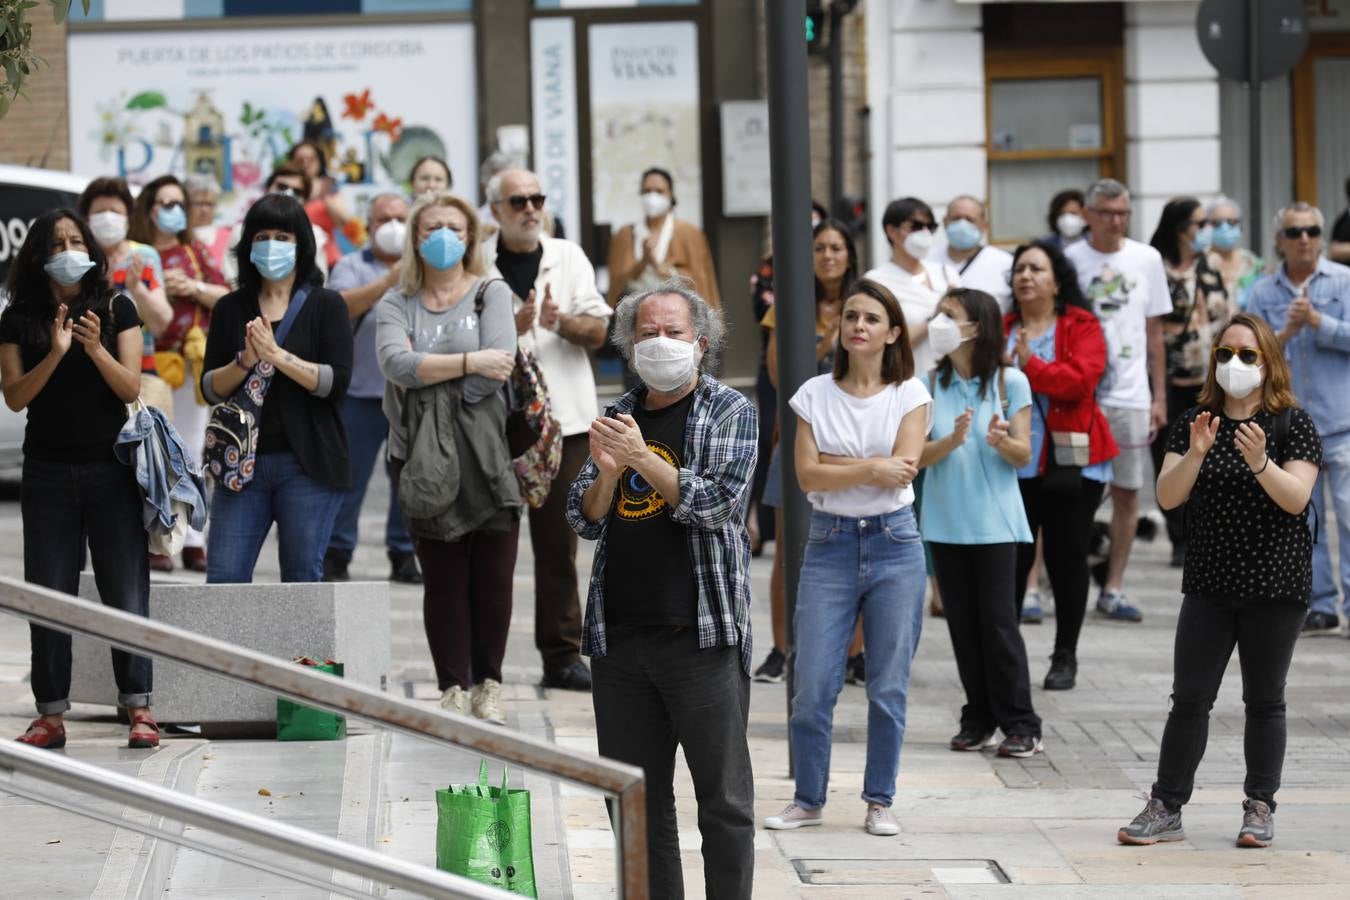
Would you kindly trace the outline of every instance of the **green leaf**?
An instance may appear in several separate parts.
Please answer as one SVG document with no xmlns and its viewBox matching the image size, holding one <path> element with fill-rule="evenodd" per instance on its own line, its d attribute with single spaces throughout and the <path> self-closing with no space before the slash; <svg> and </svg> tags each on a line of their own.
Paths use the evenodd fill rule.
<svg viewBox="0 0 1350 900">
<path fill-rule="evenodd" d="M 50 0 L 53 12 L 54 22 L 59 25 L 64 23 L 68 16 L 71 3 L 71 0 Z M 87 3 L 86 5 L 86 14 L 87 12 Z"/>
<path fill-rule="evenodd" d="M 167 106 L 167 100 L 163 94 L 155 91 L 146 91 L 133 96 L 127 103 L 125 108 L 148 110 Z"/>
</svg>

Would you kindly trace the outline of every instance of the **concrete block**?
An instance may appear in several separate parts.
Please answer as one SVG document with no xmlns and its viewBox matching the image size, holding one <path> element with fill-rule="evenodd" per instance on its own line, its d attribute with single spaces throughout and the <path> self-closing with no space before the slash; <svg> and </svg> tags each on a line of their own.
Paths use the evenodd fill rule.
<svg viewBox="0 0 1350 900">
<path fill-rule="evenodd" d="M 980 6 L 972 4 L 955 3 L 950 0 L 881 0 L 889 5 L 890 24 L 895 30 L 910 29 L 955 29 L 966 28 L 979 29 L 981 22 Z"/>
<path fill-rule="evenodd" d="M 1220 190 L 1220 144 L 1217 137 L 1167 140 L 1130 140 L 1127 145 L 1127 156 L 1130 173 L 1129 189 L 1135 197 L 1165 197 L 1184 194 L 1203 198 L 1212 196 Z"/>
<path fill-rule="evenodd" d="M 1126 86 L 1126 110 L 1127 132 L 1134 139 L 1194 137 L 1217 137 L 1220 133 L 1220 113 L 1219 82 L 1215 79 L 1204 81 L 1162 82 L 1133 83 Z"/>
<path fill-rule="evenodd" d="M 956 146 L 893 150 L 891 157 L 891 188 L 884 201 L 909 195 L 916 196 L 930 202 L 944 203 L 962 192 L 984 197 L 987 181 L 986 154 L 983 145 L 977 147 L 969 146 Z M 880 233 L 879 221 L 885 203 L 880 203 L 875 211 L 876 229 Z M 903 122 L 897 122 L 893 126 L 898 132 L 904 128 Z"/>
<path fill-rule="evenodd" d="M 891 93 L 891 123 L 896 148 L 961 145 L 984 148 L 986 131 L 984 91 L 980 88 L 955 88 L 953 89 L 901 90 Z"/>
<path fill-rule="evenodd" d="M 1195 35 L 1193 16 L 1189 22 L 1161 26 L 1125 27 L 1125 68 L 1127 81 L 1146 81 L 1214 78 L 1214 70 L 1203 54 Z"/>
<path fill-rule="evenodd" d="M 300 655 L 330 658 L 345 663 L 345 679 L 365 686 L 384 690 L 390 668 L 389 594 L 386 582 L 362 583 L 266 584 L 235 585 L 151 584 L 150 613 L 151 619 L 287 660 Z M 171 722 L 255 725 L 275 722 L 275 695 L 200 670 L 155 660 L 153 707 L 158 722 Z M 115 705 L 117 693 L 107 644 L 78 636 L 74 637 L 71 701 Z M 98 602 L 92 574 L 81 575 L 80 597 Z"/>
<path fill-rule="evenodd" d="M 934 87 L 965 87 L 984 92 L 983 36 L 976 31 L 928 32 L 903 31 L 892 33 L 890 44 L 891 87 L 898 90 Z"/>
</svg>

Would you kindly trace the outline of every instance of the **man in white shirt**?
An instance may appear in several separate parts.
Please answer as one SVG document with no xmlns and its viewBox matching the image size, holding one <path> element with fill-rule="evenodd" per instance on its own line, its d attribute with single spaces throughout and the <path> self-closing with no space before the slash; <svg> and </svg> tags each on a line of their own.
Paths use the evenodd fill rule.
<svg viewBox="0 0 1350 900">
<path fill-rule="evenodd" d="M 582 620 L 575 561 L 578 538 L 564 517 L 569 488 L 589 456 L 588 429 L 599 412 L 589 353 L 603 344 L 612 310 L 596 286 L 593 267 L 580 247 L 568 241 L 544 236 L 545 202 L 537 176 L 524 169 L 507 169 L 491 177 L 484 192 L 500 230 L 481 245 L 489 278 L 503 278 L 517 296 L 516 317 L 520 346 L 533 351 L 549 391 L 553 415 L 558 420 L 563 437 L 561 466 L 544 505 L 529 511 L 529 528 L 534 558 L 535 590 L 535 640 L 543 662 L 545 687 L 590 690 L 591 674 L 580 658 Z"/>
<path fill-rule="evenodd" d="M 1087 238 L 1068 247 L 1064 253 L 1076 267 L 1083 294 L 1091 302 L 1102 327 L 1107 346 L 1107 369 L 1097 389 L 1098 402 L 1107 418 L 1121 453 L 1113 462 L 1111 493 L 1113 509 L 1107 577 L 1097 604 L 1098 612 L 1108 618 L 1134 622 L 1142 621 L 1141 611 L 1127 603 L 1121 587 L 1138 521 L 1138 491 L 1144 487 L 1150 468 L 1149 447 L 1153 436 L 1167 425 L 1164 340 L 1160 317 L 1172 311 L 1172 301 L 1161 256 L 1153 247 L 1125 237 L 1131 211 L 1129 189 L 1114 179 L 1100 179 L 1087 190 L 1085 214 L 1090 230 Z"/>
<path fill-rule="evenodd" d="M 937 223 L 930 206 L 918 198 L 906 197 L 890 202 L 883 215 L 882 223 L 888 241 L 892 248 L 892 258 L 867 272 L 864 277 L 876 281 L 891 291 L 901 306 L 914 352 L 916 376 L 924 377 L 935 368 L 937 360 L 929 345 L 927 333 L 928 323 L 935 313 L 938 302 L 949 288 L 963 285 L 956 270 L 928 258 L 932 250 Z"/>
<path fill-rule="evenodd" d="M 1012 297 L 1009 276 L 1013 257 L 1006 251 L 988 244 L 988 225 L 985 205 L 972 195 L 960 195 L 949 202 L 943 221 L 946 243 L 935 246 L 928 258 L 958 272 L 962 286 L 983 291 L 994 297 L 1005 315 L 1011 308 Z"/>
</svg>

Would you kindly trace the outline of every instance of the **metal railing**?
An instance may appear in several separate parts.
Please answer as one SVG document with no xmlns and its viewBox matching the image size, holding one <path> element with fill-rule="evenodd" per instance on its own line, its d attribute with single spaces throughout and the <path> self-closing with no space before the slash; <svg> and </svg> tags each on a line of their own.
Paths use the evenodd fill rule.
<svg viewBox="0 0 1350 900">
<path fill-rule="evenodd" d="M 615 797 L 611 815 L 616 836 L 616 864 L 621 898 L 643 900 L 648 896 L 644 780 L 640 768 L 561 748 L 544 740 L 395 698 L 264 654 L 7 577 L 0 577 L 0 609 L 42 626 L 99 640 L 129 651 L 203 670 L 319 708 L 417 737 L 464 748 Z M 435 896 L 480 898 L 503 895 L 495 889 L 426 867 L 394 860 L 382 854 L 194 798 L 184 804 L 183 795 L 72 760 L 13 745 L 0 749 L 0 772 L 11 771 L 6 791 L 15 788 L 13 773 L 21 772 L 231 836 L 313 862 Z M 305 876 L 289 871 L 282 873 L 303 881 Z M 155 833 L 176 843 L 181 838 Z"/>
</svg>

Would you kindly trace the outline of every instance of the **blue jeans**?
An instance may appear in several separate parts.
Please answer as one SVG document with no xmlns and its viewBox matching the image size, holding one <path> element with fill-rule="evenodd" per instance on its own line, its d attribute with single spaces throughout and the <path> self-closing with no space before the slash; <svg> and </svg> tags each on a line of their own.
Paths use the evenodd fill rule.
<svg viewBox="0 0 1350 900">
<path fill-rule="evenodd" d="M 1337 615 L 1337 581 L 1331 560 L 1329 535 L 1328 503 L 1324 492 L 1329 488 L 1331 506 L 1335 511 L 1339 541 L 1341 602 L 1346 618 L 1350 620 L 1350 432 L 1322 437 L 1323 449 L 1322 467 L 1312 493 L 1311 502 L 1315 509 L 1320 528 L 1319 538 L 1313 547 L 1313 581 L 1310 611 Z"/>
<path fill-rule="evenodd" d="M 379 398 L 359 398 L 348 396 L 343 401 L 342 417 L 347 431 L 353 479 L 351 488 L 344 494 L 327 548 L 329 554 L 350 563 L 358 541 L 358 525 L 361 508 L 371 476 L 388 432 L 388 424 Z M 405 556 L 413 554 L 413 545 L 402 518 L 391 479 L 384 543 L 392 556 Z"/>
<path fill-rule="evenodd" d="M 910 666 L 921 632 L 926 580 L 923 550 L 913 510 L 907 507 L 878 517 L 854 518 L 814 512 L 800 576 L 794 626 L 796 662 L 794 699 L 790 727 L 797 763 L 795 802 L 805 809 L 820 809 L 826 800 L 830 760 L 833 710 L 844 681 L 847 653 L 858 615 L 862 615 L 867 666 L 868 728 L 863 800 L 889 807 L 894 795 L 905 726 Z"/>
<path fill-rule="evenodd" d="M 282 582 L 320 582 L 322 575 L 322 561 L 344 491 L 322 484 L 305 473 L 294 453 L 258 454 L 253 479 L 239 493 L 218 486 L 213 495 L 208 534 L 207 583 L 250 583 L 261 548 L 274 521 L 278 528 L 278 554 Z"/>
</svg>

